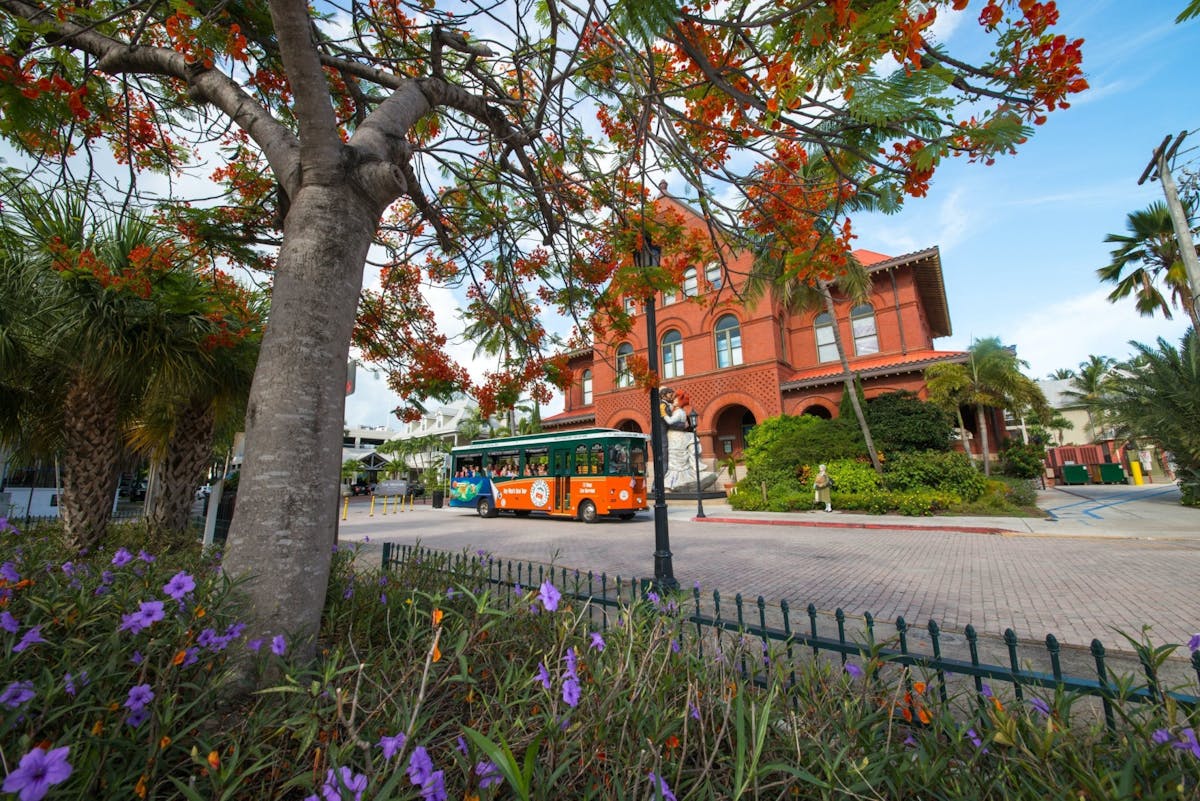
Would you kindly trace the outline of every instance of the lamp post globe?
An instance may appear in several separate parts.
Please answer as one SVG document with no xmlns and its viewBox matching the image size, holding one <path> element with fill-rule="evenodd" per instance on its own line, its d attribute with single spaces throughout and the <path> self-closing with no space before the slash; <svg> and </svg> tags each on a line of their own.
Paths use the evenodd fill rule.
<svg viewBox="0 0 1200 801">
<path fill-rule="evenodd" d="M 659 590 L 675 591 L 679 585 L 673 574 L 672 554 L 670 548 L 664 481 L 665 466 L 663 457 L 664 425 L 660 411 L 660 394 L 658 385 L 654 384 L 650 391 L 650 441 L 653 458 L 654 523 L 655 537 L 654 568 L 654 583 Z M 650 292 L 645 300 L 647 340 L 647 365 L 650 372 L 656 374 L 658 370 L 657 331 L 654 294 Z M 653 244 L 648 234 L 643 233 L 643 243 L 641 248 L 633 253 L 634 265 L 641 270 L 659 267 L 661 262 L 661 248 Z"/>
</svg>

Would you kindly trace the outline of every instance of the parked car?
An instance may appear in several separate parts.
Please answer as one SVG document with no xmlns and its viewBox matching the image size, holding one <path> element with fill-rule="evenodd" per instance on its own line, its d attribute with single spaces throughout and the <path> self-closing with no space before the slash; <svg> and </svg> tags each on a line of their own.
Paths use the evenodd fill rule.
<svg viewBox="0 0 1200 801">
<path fill-rule="evenodd" d="M 211 496 L 211 484 L 206 484 L 200 486 L 196 491 L 195 496 L 196 500 L 204 500 Z"/>
<path fill-rule="evenodd" d="M 374 494 L 388 496 L 405 496 L 420 497 L 425 494 L 426 488 L 419 481 L 404 479 L 387 479 L 379 482 L 373 489 Z"/>
<path fill-rule="evenodd" d="M 373 492 L 374 487 L 366 482 L 358 481 L 350 486 L 350 492 L 352 496 L 368 495 Z"/>
</svg>

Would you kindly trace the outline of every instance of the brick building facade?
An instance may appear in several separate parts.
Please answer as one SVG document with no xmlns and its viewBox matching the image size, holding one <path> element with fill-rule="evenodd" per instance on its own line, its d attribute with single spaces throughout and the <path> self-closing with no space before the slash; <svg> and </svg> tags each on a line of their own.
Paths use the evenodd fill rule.
<svg viewBox="0 0 1200 801">
<path fill-rule="evenodd" d="M 734 291 L 749 271 L 751 254 L 740 254 L 727 265 L 698 265 L 686 274 L 683 288 L 673 295 L 655 299 L 661 384 L 687 393 L 699 417 L 697 431 L 705 459 L 742 451 L 745 433 L 760 421 L 782 414 L 836 417 L 843 393 L 841 370 L 832 336 L 832 326 L 837 325 L 851 368 L 860 377 L 867 399 L 895 390 L 909 390 L 925 397 L 923 369 L 942 361 L 966 361 L 965 352 L 934 350 L 933 339 L 952 334 L 937 247 L 895 257 L 864 250 L 853 251 L 873 281 L 867 304 L 855 304 L 835 296 L 835 321 L 821 310 L 789 312 L 771 295 L 751 304 L 743 303 Z M 625 364 L 631 354 L 646 355 L 647 339 L 642 303 L 638 302 L 632 333 L 570 354 L 569 366 L 577 380 L 565 396 L 564 411 L 541 421 L 548 431 L 600 426 L 649 432 L 648 392 L 634 385 Z M 672 198 L 662 197 L 657 203 L 673 205 L 698 227 L 703 224 L 694 210 Z"/>
</svg>

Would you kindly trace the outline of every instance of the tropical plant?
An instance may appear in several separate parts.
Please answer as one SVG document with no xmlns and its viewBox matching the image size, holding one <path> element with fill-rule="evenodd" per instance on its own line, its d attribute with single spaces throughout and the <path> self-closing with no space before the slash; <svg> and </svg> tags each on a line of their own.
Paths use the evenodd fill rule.
<svg viewBox="0 0 1200 801">
<path fill-rule="evenodd" d="M 1070 368 L 1058 368 L 1047 375 L 1048 380 L 1065 380 L 1075 377 L 1075 371 Z"/>
<path fill-rule="evenodd" d="M 1164 201 L 1154 201 L 1146 209 L 1130 213 L 1127 220 L 1128 235 L 1109 234 L 1104 241 L 1118 245 L 1111 253 L 1112 262 L 1096 271 L 1101 280 L 1116 285 L 1107 299 L 1114 302 L 1133 295 L 1138 312 L 1145 317 L 1160 313 L 1167 319 L 1172 319 L 1172 306 L 1183 309 L 1190 319 L 1193 327 L 1200 327 L 1200 322 L 1169 209 Z"/>
<path fill-rule="evenodd" d="M 749 432 L 743 455 L 746 469 L 746 477 L 754 487 L 765 481 L 768 486 L 797 482 L 805 466 L 842 459 L 860 458 L 866 455 L 858 429 L 851 421 L 841 418 L 830 420 L 808 415 L 798 416 L 782 415 L 765 420 Z"/>
<path fill-rule="evenodd" d="M 1200 347 L 1195 329 L 1190 329 L 1176 348 L 1162 338 L 1157 339 L 1156 348 L 1134 342 L 1134 358 L 1113 371 L 1099 404 L 1119 436 L 1131 439 L 1144 438 L 1153 441 L 1170 454 L 1178 467 L 1176 472 L 1183 494 L 1184 503 L 1200 505 L 1200 432 L 1195 423 L 1200 417 Z"/>
<path fill-rule="evenodd" d="M 1020 368 L 1027 365 L 1017 357 L 1014 350 L 1003 345 L 997 337 L 976 339 L 968 350 L 967 363 L 944 363 L 928 367 L 925 374 L 930 401 L 958 415 L 965 450 L 970 453 L 960 409 L 964 406 L 974 407 L 985 475 L 990 475 L 990 452 L 987 409 L 1021 411 L 1031 409 L 1040 416 L 1048 411 L 1046 400 L 1037 384 L 1022 373 Z"/>
<path fill-rule="evenodd" d="M 1091 354 L 1086 361 L 1080 363 L 1076 376 L 1071 379 L 1071 389 L 1064 391 L 1063 395 L 1077 400 L 1085 407 L 1088 417 L 1089 440 L 1097 440 L 1097 431 L 1105 427 L 1104 413 L 1101 401 L 1106 391 L 1106 387 L 1116 360 L 1110 357 Z"/>
</svg>

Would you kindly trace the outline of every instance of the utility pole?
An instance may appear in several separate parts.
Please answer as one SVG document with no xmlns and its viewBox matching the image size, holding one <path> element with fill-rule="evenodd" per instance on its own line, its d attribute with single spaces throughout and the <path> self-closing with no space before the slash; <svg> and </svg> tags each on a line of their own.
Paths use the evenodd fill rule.
<svg viewBox="0 0 1200 801">
<path fill-rule="evenodd" d="M 1198 259 L 1189 221 L 1178 195 L 1178 191 L 1170 170 L 1170 163 L 1188 132 L 1182 130 L 1174 139 L 1168 134 L 1154 152 L 1149 163 L 1138 181 L 1138 186 L 1148 180 L 1160 179 L 1172 219 L 1181 258 L 1184 264 L 1194 309 L 1200 310 L 1200 259 Z"/>
</svg>

